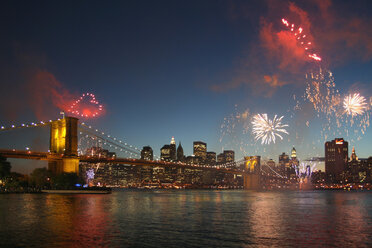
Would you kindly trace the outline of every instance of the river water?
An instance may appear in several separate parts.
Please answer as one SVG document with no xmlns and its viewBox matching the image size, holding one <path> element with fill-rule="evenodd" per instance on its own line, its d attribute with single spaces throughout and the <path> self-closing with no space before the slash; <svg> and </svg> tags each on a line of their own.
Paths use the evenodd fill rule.
<svg viewBox="0 0 372 248">
<path fill-rule="evenodd" d="M 37 194 L 16 194 L 0 195 L 0 247 L 265 247 L 317 247 L 321 246 L 346 247 L 372 247 L 372 192 L 314 191 L 270 192 L 258 192 L 238 190 L 232 191 L 180 190 L 155 190 L 151 191 L 135 190 L 120 190 L 108 195 L 59 195 Z"/>
</svg>

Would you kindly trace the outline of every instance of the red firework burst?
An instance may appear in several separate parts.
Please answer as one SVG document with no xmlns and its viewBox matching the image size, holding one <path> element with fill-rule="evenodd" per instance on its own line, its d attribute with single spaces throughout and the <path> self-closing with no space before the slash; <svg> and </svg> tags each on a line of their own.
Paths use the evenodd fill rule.
<svg viewBox="0 0 372 248">
<path fill-rule="evenodd" d="M 283 18 L 282 21 L 282 22 L 290 31 L 295 37 L 297 41 L 304 49 L 309 58 L 311 58 L 317 61 L 321 61 L 322 59 L 315 53 L 310 51 L 313 51 L 312 46 L 312 42 L 307 40 L 307 37 L 305 33 L 304 35 L 304 31 L 302 27 L 300 27 L 296 29 L 294 24 L 290 24 L 287 20 Z"/>
<path fill-rule="evenodd" d="M 94 94 L 90 93 L 85 93 L 87 94 L 84 94 L 78 99 L 68 108 L 68 112 L 72 114 L 77 116 L 82 117 L 90 118 L 99 116 L 103 111 L 103 107 L 96 99 Z"/>
</svg>

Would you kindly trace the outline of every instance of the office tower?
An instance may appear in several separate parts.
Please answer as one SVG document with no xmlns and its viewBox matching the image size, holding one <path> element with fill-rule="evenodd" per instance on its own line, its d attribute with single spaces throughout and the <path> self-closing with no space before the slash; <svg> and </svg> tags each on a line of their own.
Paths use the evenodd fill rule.
<svg viewBox="0 0 372 248">
<path fill-rule="evenodd" d="M 171 149 L 170 145 L 166 145 L 168 144 L 164 145 L 161 149 L 161 160 L 170 161 L 171 159 L 170 153 Z"/>
<path fill-rule="evenodd" d="M 346 140 L 345 142 L 343 138 L 336 138 L 335 140 L 329 141 L 325 143 L 325 169 L 328 180 L 332 182 L 342 180 L 342 174 L 345 172 L 346 166 L 348 159 L 348 143 Z"/>
<path fill-rule="evenodd" d="M 153 151 L 151 147 L 149 146 L 144 146 L 141 152 L 141 159 L 148 160 L 153 160 Z"/>
<path fill-rule="evenodd" d="M 181 144 L 181 142 L 179 142 L 179 145 L 177 149 L 177 161 L 179 161 L 183 162 L 184 160 L 184 155 L 183 148 Z"/>
<path fill-rule="evenodd" d="M 234 151 L 230 150 L 224 150 L 223 152 L 226 163 L 234 162 L 235 160 L 235 155 Z"/>
<path fill-rule="evenodd" d="M 194 141 L 193 144 L 193 155 L 196 157 L 200 157 L 202 161 L 205 161 L 206 159 L 207 148 L 207 144 L 203 142 L 199 141 Z"/>
<path fill-rule="evenodd" d="M 209 165 L 215 165 L 216 163 L 216 153 L 214 152 L 207 152 L 206 157 L 207 155 L 206 159 L 206 163 Z"/>
<path fill-rule="evenodd" d="M 176 145 L 174 137 L 172 137 L 170 144 L 170 160 L 172 161 L 176 161 Z"/>
</svg>

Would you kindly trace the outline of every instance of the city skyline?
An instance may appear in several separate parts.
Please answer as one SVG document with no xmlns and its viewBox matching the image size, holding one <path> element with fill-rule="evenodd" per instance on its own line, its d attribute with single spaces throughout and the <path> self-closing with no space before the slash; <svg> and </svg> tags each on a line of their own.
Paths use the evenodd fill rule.
<svg viewBox="0 0 372 248">
<path fill-rule="evenodd" d="M 121 3 L 104 3 L 111 12 L 105 12 L 100 4 L 93 2 L 87 5 L 78 4 L 71 10 L 67 5 L 55 3 L 23 3 L 22 7 L 14 3 L 7 3 L 3 9 L 5 37 L 1 42 L 1 49 L 5 56 L 0 60 L 2 71 L 1 75 L 2 85 L 7 91 L 0 100 L 0 124 L 4 126 L 59 118 L 67 102 L 89 92 L 94 93 L 95 97 L 104 108 L 97 112 L 98 118 L 80 118 L 85 122 L 139 147 L 150 145 L 155 155 L 159 155 L 160 148 L 174 135 L 177 144 L 181 141 L 185 154 L 192 154 L 192 142 L 198 139 L 208 143 L 208 151 L 219 153 L 225 150 L 234 150 L 236 159 L 251 155 L 258 155 L 276 160 L 282 152 L 289 153 L 294 146 L 297 150 L 297 155 L 302 161 L 311 157 L 324 157 L 324 142 L 337 138 L 343 138 L 349 142 L 349 151 L 354 145 L 360 157 L 369 157 L 372 137 L 369 124 L 371 93 L 370 78 L 371 56 L 370 45 L 372 41 L 368 26 L 372 19 L 367 6 L 372 5 L 367 0 L 354 3 L 339 1 L 324 5 L 319 2 L 237 2 L 229 3 L 209 1 L 202 2 L 190 1 L 179 6 L 171 1 L 164 1 L 143 6 L 135 2 Z M 308 84 L 311 73 L 326 77 L 336 85 L 332 90 L 339 91 L 340 97 L 356 93 L 363 95 L 369 105 L 365 112 L 369 120 L 361 120 L 358 115 L 338 114 L 331 104 L 330 109 L 322 105 L 330 102 L 314 102 L 314 92 L 304 98 Z M 277 137 L 275 144 L 261 144 L 252 132 L 252 121 L 255 115 L 267 113 L 269 119 L 283 116 L 282 122 L 289 134 L 282 134 L 283 140 Z M 31 134 L 24 131 L 20 134 L 5 133 L 0 135 L 0 146 L 10 145 L 20 149 L 30 147 L 34 150 L 47 149 L 47 145 L 40 142 L 49 132 L 44 130 Z M 283 19 L 302 27 L 312 39 L 314 50 L 321 58 L 321 63 L 310 58 L 287 36 L 291 33 L 282 22 Z M 66 21 L 65 12 L 71 17 Z M 26 144 L 19 142 L 26 137 Z M 340 42 L 347 39 L 347 45 Z M 23 169 L 22 162 L 16 162 Z"/>
<path fill-rule="evenodd" d="M 372 136 L 370 119 L 372 113 L 372 0 L 189 0 L 185 1 L 163 0 L 108 0 L 57 1 L 37 0 L 4 0 L 0 9 L 0 167 L 0 247 L 278 247 L 372 247 Z"/>
</svg>

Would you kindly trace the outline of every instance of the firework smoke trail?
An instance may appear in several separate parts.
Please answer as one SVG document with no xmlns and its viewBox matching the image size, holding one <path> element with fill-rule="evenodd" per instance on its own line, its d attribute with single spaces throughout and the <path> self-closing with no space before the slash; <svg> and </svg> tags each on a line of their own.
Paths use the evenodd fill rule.
<svg viewBox="0 0 372 248">
<path fill-rule="evenodd" d="M 352 95 L 350 94 L 344 98 L 344 103 L 343 101 L 345 112 L 346 113 L 353 116 L 365 114 L 364 113 L 367 108 L 367 105 L 366 100 L 364 97 L 359 95 L 359 93 L 355 93 Z"/>
<path fill-rule="evenodd" d="M 280 138 L 282 141 L 283 137 L 279 134 L 282 133 L 288 134 L 288 133 L 284 128 L 289 126 L 286 124 L 282 124 L 281 121 L 282 120 L 284 116 L 277 118 L 276 114 L 272 120 L 268 118 L 267 114 L 257 114 L 253 117 L 252 126 L 253 124 L 252 132 L 255 136 L 255 140 L 258 141 L 257 140 L 261 139 L 261 144 L 270 144 L 271 142 L 275 143 L 276 139 L 276 136 Z"/>
</svg>

